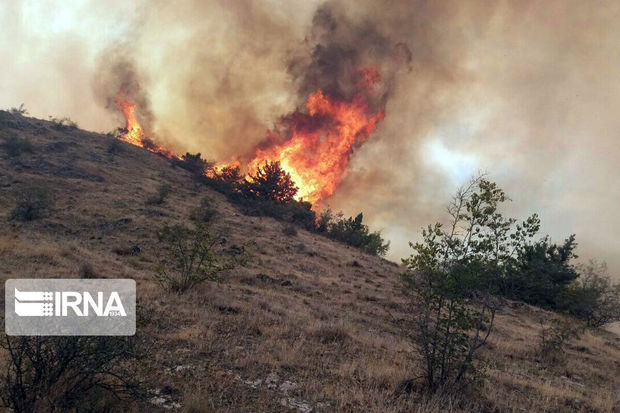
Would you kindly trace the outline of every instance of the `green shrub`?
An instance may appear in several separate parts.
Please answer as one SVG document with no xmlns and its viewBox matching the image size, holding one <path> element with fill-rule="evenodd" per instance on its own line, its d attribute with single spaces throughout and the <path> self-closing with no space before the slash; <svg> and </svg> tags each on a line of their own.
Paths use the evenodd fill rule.
<svg viewBox="0 0 620 413">
<path fill-rule="evenodd" d="M 511 298 L 517 299 L 531 304 L 551 309 L 558 309 L 558 300 L 572 282 L 578 277 L 578 273 L 571 264 L 571 260 L 577 256 L 573 253 L 576 247 L 575 236 L 572 235 L 559 245 L 550 242 L 548 236 L 532 244 L 524 245 L 519 249 L 517 259 L 513 262 L 504 282 L 504 294 Z"/>
<path fill-rule="evenodd" d="M 342 242 L 362 250 L 370 254 L 382 256 L 386 254 L 389 248 L 389 242 L 385 243 L 379 232 L 370 232 L 368 226 L 363 223 L 363 214 L 361 213 L 354 217 L 344 218 L 341 213 L 326 223 L 327 216 L 322 217 L 323 222 L 319 221 L 319 231 L 326 230 L 328 237 Z"/>
<path fill-rule="evenodd" d="M 165 200 L 171 192 L 172 187 L 169 184 L 165 183 L 159 186 L 157 193 L 149 197 L 146 202 L 149 205 L 159 205 L 163 204 Z"/>
<path fill-rule="evenodd" d="M 496 296 L 499 290 L 500 280 L 505 276 L 507 265 L 514 260 L 514 253 L 537 232 L 537 219 L 531 219 L 514 228 L 515 220 L 502 215 L 499 208 L 507 199 L 505 193 L 494 183 L 479 176 L 457 192 L 448 208 L 450 222 L 446 227 L 439 223 L 432 225 L 422 231 L 422 241 L 411 245 L 414 251 L 410 258 L 402 260 L 408 271 L 402 276 L 407 290 L 411 292 L 414 328 L 411 332 L 416 349 L 423 366 L 424 387 L 431 392 L 441 390 L 457 390 L 466 382 L 465 378 L 477 377 L 475 363 L 479 349 L 483 347 L 492 331 L 496 312 L 501 302 Z"/>
<path fill-rule="evenodd" d="M 41 218 L 47 215 L 53 208 L 54 201 L 52 193 L 47 186 L 40 184 L 30 184 L 16 193 L 17 203 L 9 216 L 9 220 L 26 222 Z"/>
<path fill-rule="evenodd" d="M 158 238 L 162 246 L 162 251 L 164 258 L 157 267 L 154 278 L 163 288 L 180 294 L 205 281 L 217 281 L 222 271 L 233 268 L 235 264 L 234 260 L 219 254 L 215 247 L 222 242 L 218 237 L 213 236 L 207 226 L 200 222 L 195 222 L 194 228 L 189 228 L 181 225 L 165 226 L 158 231 Z"/>
<path fill-rule="evenodd" d="M 605 324 L 620 320 L 620 283 L 614 284 L 608 274 L 606 265 L 593 261 L 588 264 L 579 266 L 578 270 L 579 276 L 563 293 L 558 300 L 558 309 L 585 321 L 589 327 L 599 327 Z"/>
<path fill-rule="evenodd" d="M 558 363 L 563 361 L 565 356 L 565 347 L 568 342 L 579 337 L 583 332 L 583 327 L 570 321 L 559 319 L 553 319 L 550 327 L 542 326 L 540 338 L 540 353 L 543 361 L 550 363 Z"/>
</svg>

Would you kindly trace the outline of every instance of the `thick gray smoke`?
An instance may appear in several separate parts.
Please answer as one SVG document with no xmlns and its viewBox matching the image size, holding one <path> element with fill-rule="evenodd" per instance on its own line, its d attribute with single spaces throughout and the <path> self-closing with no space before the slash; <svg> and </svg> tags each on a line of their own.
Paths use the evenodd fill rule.
<svg viewBox="0 0 620 413">
<path fill-rule="evenodd" d="M 372 138 L 352 155 L 350 168 L 329 204 L 351 215 L 362 210 L 370 223 L 392 240 L 393 259 L 408 253 L 407 241 L 417 238 L 418 228 L 440 217 L 451 192 L 472 174 L 484 169 L 512 195 L 511 213 L 519 218 L 538 211 L 543 221 L 543 230 L 558 240 L 575 231 L 583 258 L 596 257 L 608 261 L 612 272 L 620 272 L 619 212 L 620 183 L 612 178 L 618 174 L 620 119 L 615 112 L 620 103 L 620 75 L 615 58 L 620 52 L 620 3 L 606 0 L 594 4 L 575 0 L 440 1 L 320 1 L 226 0 L 168 2 L 161 0 L 128 4 L 90 1 L 73 7 L 62 2 L 23 6 L 12 2 L 0 4 L 0 48 L 4 53 L 0 105 L 8 108 L 24 102 L 34 116 L 67 115 L 86 128 L 107 131 L 123 125 L 121 116 L 109 111 L 109 99 L 115 92 L 102 86 L 124 84 L 143 95 L 143 114 L 154 137 L 177 152 L 200 152 L 223 162 L 250 152 L 279 118 L 301 106 L 306 94 L 318 88 L 349 99 L 359 85 L 359 67 L 375 66 L 383 79 L 370 97 L 372 106 L 385 109 L 385 118 Z"/>
</svg>

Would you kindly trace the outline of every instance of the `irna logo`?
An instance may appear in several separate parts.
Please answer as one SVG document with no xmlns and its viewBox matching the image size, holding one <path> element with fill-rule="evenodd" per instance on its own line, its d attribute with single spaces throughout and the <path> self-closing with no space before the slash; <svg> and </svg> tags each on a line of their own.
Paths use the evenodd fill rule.
<svg viewBox="0 0 620 413">
<path fill-rule="evenodd" d="M 9 335 L 135 335 L 136 305 L 135 280 L 126 279 L 12 279 L 5 282 L 5 331 Z"/>
<path fill-rule="evenodd" d="M 96 299 L 90 292 L 60 291 L 30 291 L 26 292 L 15 289 L 15 313 L 19 316 L 62 316 L 66 317 L 72 313 L 80 317 L 89 316 L 89 314 L 94 314 L 100 317 L 105 316 L 128 316 L 123 306 L 118 292 L 114 291 L 107 295 L 107 299 L 104 298 L 104 293 L 100 291 L 96 293 Z"/>
</svg>

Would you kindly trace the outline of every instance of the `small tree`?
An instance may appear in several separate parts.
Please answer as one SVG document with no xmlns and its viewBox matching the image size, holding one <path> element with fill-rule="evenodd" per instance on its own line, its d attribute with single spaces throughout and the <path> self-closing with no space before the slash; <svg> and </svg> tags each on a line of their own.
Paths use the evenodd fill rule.
<svg viewBox="0 0 620 413">
<path fill-rule="evenodd" d="M 10 215 L 9 220 L 26 222 L 41 218 L 51 211 L 54 201 L 53 195 L 46 185 L 39 184 L 30 184 L 16 193 L 17 203 Z"/>
<path fill-rule="evenodd" d="M 492 330 L 495 314 L 501 301 L 494 295 L 518 251 L 527 240 L 534 236 L 539 227 L 539 220 L 535 215 L 514 228 L 515 219 L 505 218 L 498 209 L 507 199 L 505 193 L 493 183 L 480 176 L 458 191 L 448 207 L 450 220 L 446 230 L 440 222 L 422 231 L 422 241 L 411 245 L 415 253 L 403 262 L 408 268 L 403 276 L 406 288 L 413 293 L 414 330 L 413 337 L 423 364 L 425 386 L 432 393 L 441 388 L 454 388 L 474 368 L 473 362 L 478 350 L 485 344 Z"/>
<path fill-rule="evenodd" d="M 298 190 L 291 178 L 290 174 L 283 170 L 279 162 L 271 162 L 267 161 L 262 167 L 259 167 L 255 175 L 250 175 L 250 180 L 246 185 L 246 191 L 260 200 L 275 201 L 284 203 L 293 201 Z"/>
<path fill-rule="evenodd" d="M 509 297 L 521 300 L 531 304 L 554 309 L 558 309 L 558 300 L 572 282 L 579 276 L 576 270 L 570 263 L 571 259 L 576 258 L 574 251 L 577 245 L 575 241 L 575 235 L 571 235 L 560 245 L 552 243 L 548 236 L 530 245 L 524 245 L 518 250 L 517 259 L 514 266 L 507 276 L 503 287 L 503 293 Z"/>
<path fill-rule="evenodd" d="M 189 228 L 181 225 L 165 226 L 158 231 L 158 239 L 163 245 L 163 252 L 165 257 L 158 266 L 154 278 L 164 288 L 178 293 L 182 293 L 204 281 L 215 281 L 219 279 L 219 274 L 224 270 L 233 268 L 235 262 L 231 259 L 224 259 L 216 254 L 216 245 L 222 241 L 213 236 L 204 222 L 195 221 L 195 228 Z"/>
</svg>

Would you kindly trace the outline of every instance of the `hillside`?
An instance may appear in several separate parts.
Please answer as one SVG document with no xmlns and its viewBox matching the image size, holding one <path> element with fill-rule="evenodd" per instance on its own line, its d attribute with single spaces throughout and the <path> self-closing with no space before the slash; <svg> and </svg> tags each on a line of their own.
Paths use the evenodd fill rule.
<svg viewBox="0 0 620 413">
<path fill-rule="evenodd" d="M 520 303 L 510 303 L 502 310 L 484 356 L 488 361 L 488 379 L 477 402 L 438 398 L 428 400 L 398 391 L 404 381 L 420 375 L 411 342 L 407 335 L 408 305 L 400 289 L 400 266 L 301 229 L 294 235 L 285 235 L 283 224 L 271 218 L 244 216 L 222 195 L 194 181 L 187 171 L 172 167 L 168 159 L 122 142 L 112 144 L 116 138 L 0 111 L 0 134 L 30 140 L 33 150 L 12 158 L 0 152 L 0 276 L 7 278 L 74 278 L 87 263 L 99 278 L 134 278 L 138 284 L 138 335 L 148 338 L 148 352 L 139 373 L 151 393 L 148 400 L 134 403 L 134 411 L 179 410 L 197 412 L 220 411 L 371 411 L 376 412 L 423 411 L 620 411 L 620 336 L 602 330 L 589 332 L 569 345 L 566 363 L 549 366 L 540 361 L 537 349 L 541 325 L 552 319 L 554 314 Z M 187 222 L 191 211 L 206 196 L 217 211 L 212 228 L 225 239 L 223 248 L 248 250 L 248 264 L 229 271 L 220 282 L 203 284 L 183 295 L 165 293 L 152 279 L 160 253 L 154 230 L 164 224 Z M 44 183 L 54 192 L 55 206 L 50 216 L 27 223 L 8 222 L 15 203 L 14 193 L 32 182 Z M 173 190 L 162 205 L 146 205 L 161 183 L 169 183 Z"/>
</svg>

